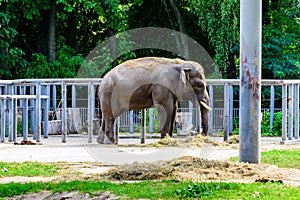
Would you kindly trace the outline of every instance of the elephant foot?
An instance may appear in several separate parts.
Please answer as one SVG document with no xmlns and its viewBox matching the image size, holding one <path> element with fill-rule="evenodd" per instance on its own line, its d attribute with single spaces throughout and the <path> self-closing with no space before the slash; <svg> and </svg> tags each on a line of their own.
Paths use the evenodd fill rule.
<svg viewBox="0 0 300 200">
<path fill-rule="evenodd" d="M 201 135 L 203 136 L 207 136 L 207 133 L 203 133 L 202 131 Z"/>
<path fill-rule="evenodd" d="M 104 144 L 104 137 L 102 136 L 98 136 L 97 139 L 97 143 L 102 144 Z"/>
</svg>

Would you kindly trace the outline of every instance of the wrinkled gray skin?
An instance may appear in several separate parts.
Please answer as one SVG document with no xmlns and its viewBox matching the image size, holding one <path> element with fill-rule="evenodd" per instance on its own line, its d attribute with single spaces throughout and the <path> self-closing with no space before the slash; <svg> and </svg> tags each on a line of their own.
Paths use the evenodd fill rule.
<svg viewBox="0 0 300 200">
<path fill-rule="evenodd" d="M 157 58 L 153 57 L 146 57 L 133 60 L 127 61 L 117 66 L 105 75 L 98 90 L 98 95 L 100 103 L 102 115 L 102 122 L 97 142 L 103 144 L 105 134 L 111 143 L 116 143 L 113 131 L 113 125 L 116 117 L 126 111 L 153 107 L 157 107 L 160 120 L 160 125 L 161 139 L 167 135 L 172 136 L 173 127 L 177 109 L 177 102 L 184 97 L 196 98 L 200 105 L 202 126 L 203 129 L 202 134 L 207 135 L 208 128 L 209 102 L 209 97 L 206 88 L 206 82 L 203 68 L 198 63 L 190 61 L 185 61 L 178 59 Z"/>
</svg>

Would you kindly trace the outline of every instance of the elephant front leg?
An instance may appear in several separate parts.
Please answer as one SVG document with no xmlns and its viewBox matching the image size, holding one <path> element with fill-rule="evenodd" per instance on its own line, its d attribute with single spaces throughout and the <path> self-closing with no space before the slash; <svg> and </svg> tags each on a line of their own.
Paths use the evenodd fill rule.
<svg viewBox="0 0 300 200">
<path fill-rule="evenodd" d="M 209 113 L 210 111 L 204 107 L 202 105 L 201 107 L 201 117 L 202 131 L 202 135 L 207 136 L 209 127 Z"/>
<path fill-rule="evenodd" d="M 177 100 L 174 100 L 173 106 L 172 115 L 170 122 L 169 132 L 169 136 L 171 137 L 173 136 L 173 132 L 175 120 L 177 112 L 178 107 L 178 103 Z"/>
<path fill-rule="evenodd" d="M 168 135 L 166 134 L 170 134 L 171 129 L 170 129 L 173 113 L 173 108 L 172 104 L 164 106 L 158 105 L 160 106 L 155 105 L 157 106 L 160 123 L 161 138 L 164 138 Z M 172 136 L 172 135 L 173 134 L 169 135 Z"/>
</svg>

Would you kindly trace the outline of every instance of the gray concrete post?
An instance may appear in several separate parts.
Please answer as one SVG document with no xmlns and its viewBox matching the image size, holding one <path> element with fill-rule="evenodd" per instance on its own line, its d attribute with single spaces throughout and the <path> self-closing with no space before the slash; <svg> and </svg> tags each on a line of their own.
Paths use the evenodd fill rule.
<svg viewBox="0 0 300 200">
<path fill-rule="evenodd" d="M 240 3 L 240 73 L 240 132 L 239 155 L 239 162 L 260 163 L 260 145 L 261 123 L 261 49 L 261 37 L 262 15 L 262 0 L 241 0 Z"/>
</svg>

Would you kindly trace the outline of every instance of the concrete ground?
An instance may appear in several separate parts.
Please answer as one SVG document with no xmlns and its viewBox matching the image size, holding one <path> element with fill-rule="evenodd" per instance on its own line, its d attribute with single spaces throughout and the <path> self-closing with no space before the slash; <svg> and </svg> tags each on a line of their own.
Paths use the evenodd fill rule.
<svg viewBox="0 0 300 200">
<path fill-rule="evenodd" d="M 0 161 L 9 162 L 37 161 L 42 162 L 56 162 L 60 161 L 73 162 L 102 162 L 109 165 L 116 165 L 135 162 L 135 161 L 142 162 L 149 162 L 161 160 L 169 160 L 178 157 L 190 155 L 203 158 L 218 160 L 228 159 L 229 157 L 238 156 L 239 152 L 238 149 L 218 149 L 213 146 L 207 145 L 205 147 L 198 149 L 174 147 L 157 148 L 143 147 L 130 147 L 114 145 L 100 145 L 96 142 L 96 138 L 93 138 L 93 143 L 88 143 L 87 136 L 81 136 L 76 135 L 72 136 L 67 136 L 67 143 L 61 143 L 61 136 L 51 136 L 47 139 L 42 139 L 41 144 L 31 145 L 16 145 L 8 142 L 0 143 Z M 120 139 L 118 144 L 139 144 L 141 140 L 137 139 Z M 280 138 L 266 139 L 262 139 L 262 143 L 279 143 Z M 151 143 L 156 141 L 159 139 L 146 139 L 146 143 Z M 213 138 L 216 140 L 222 140 L 222 138 Z"/>
</svg>

